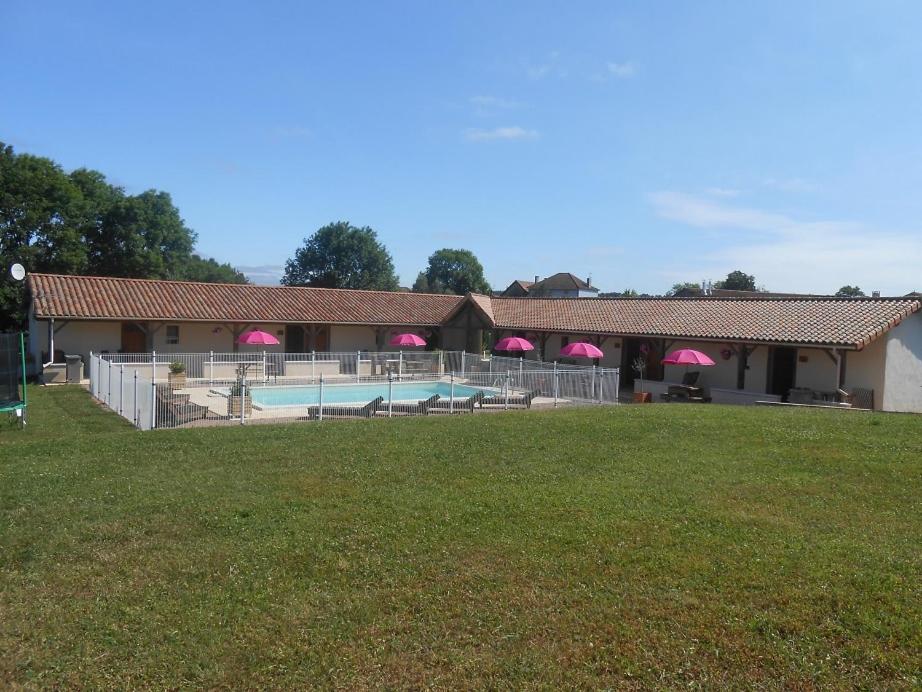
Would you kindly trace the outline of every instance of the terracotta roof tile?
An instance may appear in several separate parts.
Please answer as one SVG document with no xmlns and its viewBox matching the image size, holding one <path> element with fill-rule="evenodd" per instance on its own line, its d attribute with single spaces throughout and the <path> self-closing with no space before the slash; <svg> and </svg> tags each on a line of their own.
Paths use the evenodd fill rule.
<svg viewBox="0 0 922 692">
<path fill-rule="evenodd" d="M 904 318 L 922 308 L 922 301 L 917 299 L 891 298 L 731 299 L 727 298 L 641 299 L 547 299 L 494 297 L 491 301 L 495 325 L 500 328 L 582 333 L 599 333 L 775 343 L 808 344 L 860 348 L 900 322 Z"/>
<path fill-rule="evenodd" d="M 373 291 L 222 284 L 40 274 L 29 274 L 29 287 L 35 298 L 36 316 L 79 319 L 209 321 L 234 322 L 304 322 L 389 325 L 436 325 L 464 299 L 460 296 Z"/>
</svg>

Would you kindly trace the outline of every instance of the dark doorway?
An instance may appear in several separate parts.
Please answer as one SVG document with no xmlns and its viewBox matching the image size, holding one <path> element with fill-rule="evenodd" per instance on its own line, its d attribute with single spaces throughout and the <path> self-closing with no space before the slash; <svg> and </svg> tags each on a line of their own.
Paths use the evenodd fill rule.
<svg viewBox="0 0 922 692">
<path fill-rule="evenodd" d="M 304 334 L 304 328 L 300 325 L 294 325 L 290 324 L 285 326 L 285 353 L 305 353 Z"/>
<path fill-rule="evenodd" d="M 774 347 L 771 352 L 768 371 L 768 393 L 781 396 L 783 401 L 787 401 L 788 393 L 794 386 L 795 382 L 797 358 L 797 349 L 788 347 Z"/>
<path fill-rule="evenodd" d="M 654 381 L 662 381 L 663 373 L 663 367 L 661 361 L 664 356 L 662 346 L 662 341 L 657 339 L 633 338 L 624 338 L 622 348 L 622 359 L 620 381 L 622 387 L 632 385 L 639 376 L 633 366 L 634 362 L 639 358 L 643 358 L 646 364 L 644 379 Z"/>
<path fill-rule="evenodd" d="M 121 328 L 121 353 L 143 353 L 147 351 L 146 344 L 147 344 L 146 335 L 137 324 L 130 323 L 122 323 Z"/>
</svg>

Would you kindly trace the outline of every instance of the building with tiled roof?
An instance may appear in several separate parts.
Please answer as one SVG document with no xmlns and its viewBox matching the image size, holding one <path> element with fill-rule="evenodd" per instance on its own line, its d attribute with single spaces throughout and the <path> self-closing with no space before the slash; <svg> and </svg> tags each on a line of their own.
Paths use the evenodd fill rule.
<svg viewBox="0 0 922 692">
<path fill-rule="evenodd" d="M 592 286 L 590 278 L 584 281 L 570 272 L 559 272 L 542 280 L 536 275 L 533 282 L 522 280 L 513 281 L 502 293 L 502 297 L 585 298 L 595 298 L 600 290 Z"/>
<path fill-rule="evenodd" d="M 86 361 L 89 351 L 183 353 L 236 350 L 235 336 L 254 326 L 278 335 L 282 352 L 384 350 L 392 333 L 413 330 L 441 349 L 476 351 L 504 336 L 519 335 L 535 343 L 534 357 L 557 361 L 562 347 L 575 340 L 590 340 L 605 352 L 601 365 L 621 368 L 623 384 L 632 384 L 635 359 L 645 359 L 649 380 L 681 379 L 681 371 L 659 364 L 664 354 L 676 348 L 694 348 L 708 354 L 717 364 L 701 373 L 706 385 L 747 395 L 749 401 L 762 394 L 786 397 L 793 389 L 806 388 L 825 393 L 851 389 L 870 392 L 874 409 L 922 411 L 922 298 L 911 296 L 892 298 L 776 297 L 625 298 L 516 298 L 479 295 L 457 296 L 411 293 L 222 284 L 31 274 L 27 284 L 31 295 L 30 326 L 33 361 L 45 364 L 49 353 L 81 353 Z"/>
</svg>

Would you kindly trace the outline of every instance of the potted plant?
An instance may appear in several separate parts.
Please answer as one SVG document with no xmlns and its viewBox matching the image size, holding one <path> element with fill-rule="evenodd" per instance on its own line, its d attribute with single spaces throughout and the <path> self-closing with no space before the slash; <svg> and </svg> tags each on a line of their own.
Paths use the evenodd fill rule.
<svg viewBox="0 0 922 692">
<path fill-rule="evenodd" d="M 168 382 L 171 389 L 183 389 L 186 385 L 186 364 L 180 361 L 174 361 L 169 364 Z"/>
<path fill-rule="evenodd" d="M 633 370 L 638 374 L 640 382 L 640 391 L 635 390 L 633 397 L 634 403 L 648 403 L 652 402 L 652 393 L 644 391 L 643 379 L 647 363 L 646 358 L 642 356 L 635 358 L 632 364 Z"/>
<path fill-rule="evenodd" d="M 228 398 L 228 416 L 232 418 L 239 418 L 241 414 L 241 406 L 245 417 L 251 415 L 252 409 L 251 399 L 248 389 L 244 395 L 244 380 L 239 377 L 231 387 Z"/>
</svg>

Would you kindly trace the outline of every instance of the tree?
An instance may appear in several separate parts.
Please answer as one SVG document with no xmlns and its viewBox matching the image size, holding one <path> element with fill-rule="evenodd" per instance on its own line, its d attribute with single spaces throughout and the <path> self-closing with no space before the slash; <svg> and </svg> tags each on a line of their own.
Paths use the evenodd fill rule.
<svg viewBox="0 0 922 692">
<path fill-rule="evenodd" d="M 375 232 L 369 227 L 355 227 L 344 221 L 325 225 L 304 241 L 304 245 L 296 250 L 295 256 L 287 261 L 282 284 L 289 286 L 309 286 L 333 288 L 396 290 L 398 285 L 391 256 L 378 240 Z"/>
<path fill-rule="evenodd" d="M 485 278 L 482 265 L 471 251 L 462 249 L 451 249 L 445 248 L 434 252 L 429 258 L 425 276 L 427 291 L 431 293 L 449 293 L 460 295 L 470 292 L 477 293 L 490 293 L 490 288 Z M 422 285 L 419 276 L 416 282 Z"/>
<path fill-rule="evenodd" d="M 737 270 L 729 273 L 725 280 L 716 282 L 714 285 L 715 288 L 746 291 L 755 291 L 757 290 L 754 276 L 745 274 L 741 271 Z"/>
<path fill-rule="evenodd" d="M 436 293 L 443 294 L 447 292 L 442 284 L 436 279 L 431 285 L 425 272 L 419 272 L 415 281 L 412 287 L 412 292 L 421 293 Z"/>
<path fill-rule="evenodd" d="M 697 294 L 701 292 L 701 288 L 699 284 L 692 282 L 675 283 L 666 294 L 668 296 L 675 296 L 686 291 L 690 293 Z"/>
<path fill-rule="evenodd" d="M 203 258 L 196 254 L 192 254 L 183 273 L 184 280 L 212 283 L 225 283 L 244 284 L 249 283 L 246 275 L 227 263 L 219 263 L 211 258 Z"/>
<path fill-rule="evenodd" d="M 857 286 L 845 285 L 838 290 L 835 294 L 835 296 L 840 297 L 861 297 L 865 296 L 864 292 Z"/>
<path fill-rule="evenodd" d="M 192 252 L 197 235 L 184 224 L 168 193 L 151 190 L 136 196 L 126 196 L 122 188 L 109 184 L 101 172 L 80 168 L 68 173 L 50 159 L 15 152 L 0 141 L 0 270 L 5 272 L 12 263 L 21 263 L 31 272 L 155 278 L 233 281 L 245 281 L 245 277 L 228 265 L 201 258 Z M 24 324 L 26 299 L 23 283 L 0 281 L 0 329 L 19 328 Z"/>
</svg>

